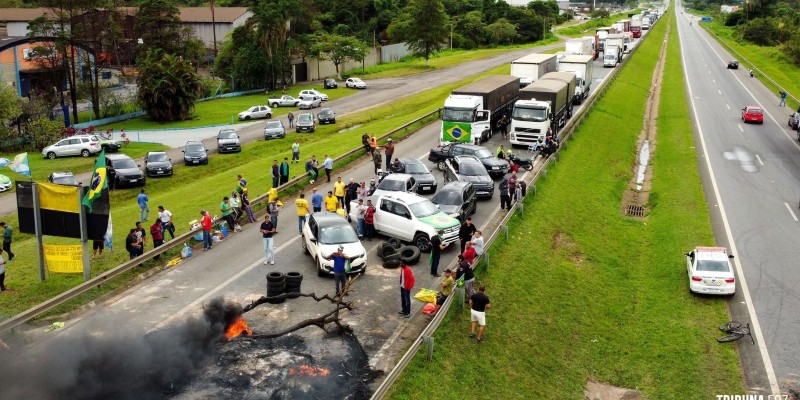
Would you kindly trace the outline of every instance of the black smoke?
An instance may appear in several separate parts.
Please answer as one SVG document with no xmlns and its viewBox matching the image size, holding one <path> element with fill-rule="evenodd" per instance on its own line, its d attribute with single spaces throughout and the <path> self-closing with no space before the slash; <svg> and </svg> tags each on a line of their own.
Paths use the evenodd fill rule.
<svg viewBox="0 0 800 400">
<path fill-rule="evenodd" d="M 215 351 L 217 343 L 224 339 L 226 327 L 242 313 L 242 307 L 236 303 L 227 303 L 220 297 L 205 305 L 202 317 L 189 318 L 184 323 L 162 329 L 147 335 L 117 332 L 97 337 L 86 335 L 52 340 L 34 350 L 16 352 L 0 351 L 0 398 L 11 399 L 122 399 L 149 399 L 164 398 L 174 383 L 188 379 L 196 368 Z M 115 327 L 115 332 L 125 327 Z"/>
</svg>

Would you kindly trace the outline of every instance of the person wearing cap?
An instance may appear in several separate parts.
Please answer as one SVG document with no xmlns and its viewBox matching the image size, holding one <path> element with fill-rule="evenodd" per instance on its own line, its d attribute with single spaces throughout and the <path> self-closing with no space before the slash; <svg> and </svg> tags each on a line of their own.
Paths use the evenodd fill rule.
<svg viewBox="0 0 800 400">
<path fill-rule="evenodd" d="M 387 141 L 386 145 L 384 146 L 385 150 L 386 169 L 390 171 L 391 163 L 394 151 L 394 146 L 393 141 L 390 137 Z"/>
<path fill-rule="evenodd" d="M 322 256 L 327 260 L 333 260 L 333 267 L 335 284 L 336 296 L 342 295 L 347 283 L 346 262 L 349 257 L 343 253 L 344 247 L 339 245 L 336 251 L 327 256 Z"/>
</svg>

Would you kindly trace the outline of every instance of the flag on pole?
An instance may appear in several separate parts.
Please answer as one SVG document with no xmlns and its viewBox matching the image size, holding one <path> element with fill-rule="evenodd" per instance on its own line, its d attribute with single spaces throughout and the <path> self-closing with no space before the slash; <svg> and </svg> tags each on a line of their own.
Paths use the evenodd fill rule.
<svg viewBox="0 0 800 400">
<path fill-rule="evenodd" d="M 9 168 L 18 173 L 30 177 L 31 175 L 28 160 L 27 152 L 16 155 L 13 161 L 9 166 Z"/>
<path fill-rule="evenodd" d="M 104 241 L 104 246 L 108 248 L 110 250 L 108 251 L 113 251 L 113 235 L 112 222 L 111 215 L 109 215 L 108 218 L 108 224 L 106 232 L 103 237 Z"/>
<path fill-rule="evenodd" d="M 96 163 L 94 171 L 90 183 L 89 190 L 83 199 L 82 204 L 88 207 L 91 212 L 92 209 L 92 205 L 95 199 L 99 198 L 103 190 L 107 189 L 108 185 L 107 178 L 107 169 L 104 151 L 106 151 L 102 149 Z"/>
</svg>

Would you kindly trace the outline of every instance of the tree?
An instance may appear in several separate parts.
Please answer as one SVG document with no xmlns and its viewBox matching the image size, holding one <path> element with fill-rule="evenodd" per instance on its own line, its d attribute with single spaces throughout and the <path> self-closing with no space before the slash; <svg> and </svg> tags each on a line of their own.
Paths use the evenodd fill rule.
<svg viewBox="0 0 800 400">
<path fill-rule="evenodd" d="M 159 49 L 166 54 L 181 54 L 181 35 L 179 14 L 179 10 L 172 0 L 144 0 L 140 5 L 139 10 L 136 16 L 136 31 L 143 42 L 139 47 L 140 54 L 145 55 L 152 49 Z"/>
<path fill-rule="evenodd" d="M 418 56 L 424 56 L 427 64 L 432 54 L 444 47 L 450 34 L 449 21 L 443 5 L 442 0 L 410 0 L 408 5 L 399 19 L 392 23 L 388 29 L 389 34 L 394 40 L 406 42 L 411 50 Z"/>
<path fill-rule="evenodd" d="M 287 47 L 290 35 L 297 33 L 291 27 L 298 25 L 294 22 L 306 18 L 313 18 L 313 14 L 298 0 L 265 0 L 263 1 L 253 2 L 249 8 L 253 15 L 247 22 L 248 27 L 256 31 L 258 44 L 266 52 L 270 73 L 268 81 L 273 89 L 279 77 L 282 82 L 286 84 L 291 58 Z"/>
<path fill-rule="evenodd" d="M 463 38 L 463 42 L 457 47 L 461 47 L 469 49 L 475 48 L 479 45 L 485 43 L 485 37 L 484 32 L 485 24 L 483 21 L 483 14 L 479 11 L 470 11 L 465 15 L 458 19 L 454 30 Z"/>
<path fill-rule="evenodd" d="M 370 47 L 362 40 L 350 36 L 330 35 L 325 35 L 317 43 L 312 45 L 311 52 L 321 60 L 329 60 L 335 65 L 337 77 L 341 78 L 339 65 L 350 60 L 356 61 L 364 59 Z"/>
<path fill-rule="evenodd" d="M 151 120 L 162 122 L 185 120 L 189 117 L 196 101 L 203 89 L 201 81 L 199 76 L 189 62 L 177 56 L 170 54 L 165 54 L 156 50 L 150 50 L 144 57 L 139 58 L 140 75 L 138 79 L 138 99 Z"/>
<path fill-rule="evenodd" d="M 595 10 L 590 14 L 593 19 L 602 19 L 609 18 L 610 14 L 608 10 L 600 9 L 599 10 Z"/>
<path fill-rule="evenodd" d="M 514 38 L 517 36 L 517 27 L 504 18 L 500 18 L 494 23 L 489 25 L 485 28 L 487 36 L 490 38 L 491 43 L 496 44 L 506 44 L 513 43 Z"/>
<path fill-rule="evenodd" d="M 12 87 L 0 81 L 0 127 L 6 122 L 16 118 L 22 114 L 22 107 L 20 99 L 17 94 L 16 90 Z"/>
</svg>

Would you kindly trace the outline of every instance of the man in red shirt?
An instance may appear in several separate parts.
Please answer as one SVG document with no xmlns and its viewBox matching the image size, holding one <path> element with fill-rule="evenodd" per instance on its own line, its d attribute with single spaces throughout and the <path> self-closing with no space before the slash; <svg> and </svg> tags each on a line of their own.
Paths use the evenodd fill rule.
<svg viewBox="0 0 800 400">
<path fill-rule="evenodd" d="M 210 215 L 207 211 L 203 210 L 201 212 L 202 218 L 201 222 L 203 238 L 203 251 L 209 250 L 212 246 L 211 232 L 212 230 L 212 220 Z"/>
<path fill-rule="evenodd" d="M 414 286 L 415 280 L 413 273 L 409 266 L 404 263 L 401 264 L 400 277 L 401 303 L 402 310 L 398 313 L 406 318 L 410 318 L 410 308 L 411 306 L 410 293 Z"/>
<path fill-rule="evenodd" d="M 163 228 L 160 219 L 156 218 L 155 222 L 150 226 L 150 231 L 154 246 L 156 248 L 163 244 L 164 240 L 163 239 Z M 159 259 L 161 257 L 156 255 L 155 259 Z"/>
</svg>

